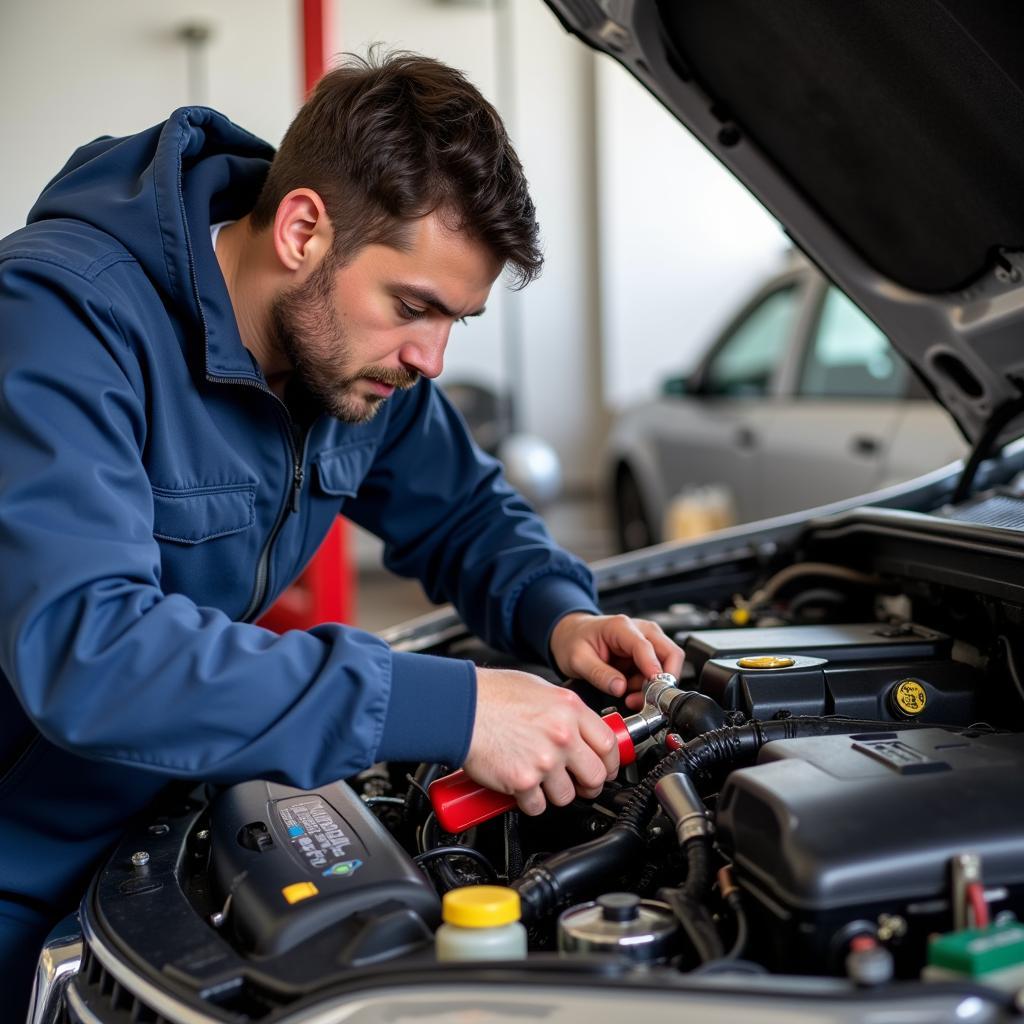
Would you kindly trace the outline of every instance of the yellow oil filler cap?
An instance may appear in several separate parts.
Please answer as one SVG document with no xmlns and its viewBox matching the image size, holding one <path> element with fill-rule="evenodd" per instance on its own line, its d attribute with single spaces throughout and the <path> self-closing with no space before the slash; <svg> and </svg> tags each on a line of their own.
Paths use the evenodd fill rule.
<svg viewBox="0 0 1024 1024">
<path fill-rule="evenodd" d="M 918 716 L 925 710 L 927 703 L 927 693 L 923 685 L 914 679 L 905 679 L 896 683 L 889 692 L 889 703 L 894 713 L 900 716 L 910 718 Z"/>
<path fill-rule="evenodd" d="M 738 659 L 737 664 L 740 668 L 758 670 L 788 668 L 795 665 L 795 659 L 787 656 L 762 655 L 764 656 L 751 656 Z"/>
<path fill-rule="evenodd" d="M 442 899 L 442 918 L 446 923 L 469 928 L 490 928 L 518 921 L 521 915 L 520 897 L 517 891 L 503 886 L 478 885 L 462 887 L 446 892 Z"/>
</svg>

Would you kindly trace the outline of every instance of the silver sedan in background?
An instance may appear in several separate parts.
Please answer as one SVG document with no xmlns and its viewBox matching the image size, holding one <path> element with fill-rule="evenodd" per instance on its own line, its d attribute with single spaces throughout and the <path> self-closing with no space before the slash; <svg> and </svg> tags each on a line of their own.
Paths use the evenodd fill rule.
<svg viewBox="0 0 1024 1024">
<path fill-rule="evenodd" d="M 763 285 L 715 339 L 690 375 L 665 379 L 660 397 L 622 412 L 611 430 L 607 450 L 609 487 L 617 541 L 623 551 L 699 533 L 703 526 L 724 526 L 810 508 L 905 480 L 964 456 L 967 447 L 951 418 L 931 397 L 886 337 L 848 298 L 805 261 L 798 261 Z"/>
</svg>

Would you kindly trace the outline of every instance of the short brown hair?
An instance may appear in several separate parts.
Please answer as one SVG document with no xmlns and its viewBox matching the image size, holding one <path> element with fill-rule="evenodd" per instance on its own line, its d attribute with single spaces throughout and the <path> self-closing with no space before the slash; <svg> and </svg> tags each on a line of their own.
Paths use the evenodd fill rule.
<svg viewBox="0 0 1024 1024">
<path fill-rule="evenodd" d="M 250 218 L 256 230 L 271 225 L 281 199 L 295 188 L 309 187 L 321 195 L 334 230 L 333 254 L 344 262 L 369 243 L 382 243 L 401 247 L 407 222 L 441 208 L 452 226 L 485 245 L 512 275 L 514 287 L 523 287 L 539 274 L 543 261 L 534 206 L 521 165 L 496 110 L 461 73 L 436 60 L 400 51 L 381 57 L 373 49 L 365 59 L 348 53 L 340 64 L 322 78 L 284 136 Z"/>
</svg>

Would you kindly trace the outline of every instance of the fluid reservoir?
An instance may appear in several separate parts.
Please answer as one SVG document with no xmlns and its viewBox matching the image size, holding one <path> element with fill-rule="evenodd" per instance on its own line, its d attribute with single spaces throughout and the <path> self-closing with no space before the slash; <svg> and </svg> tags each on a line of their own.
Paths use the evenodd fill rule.
<svg viewBox="0 0 1024 1024">
<path fill-rule="evenodd" d="M 521 912 L 519 895 L 514 889 L 498 886 L 481 885 L 461 887 L 445 893 L 442 900 L 442 923 L 435 934 L 437 960 L 503 960 L 524 958 L 527 953 L 527 932 L 519 920 Z"/>
<path fill-rule="evenodd" d="M 562 913 L 558 922 L 558 946 L 560 954 L 616 954 L 640 963 L 666 962 L 676 951 L 677 921 L 668 905 L 659 901 L 642 899 L 635 894 L 621 892 L 602 895 L 595 901 L 578 905 Z"/>
</svg>

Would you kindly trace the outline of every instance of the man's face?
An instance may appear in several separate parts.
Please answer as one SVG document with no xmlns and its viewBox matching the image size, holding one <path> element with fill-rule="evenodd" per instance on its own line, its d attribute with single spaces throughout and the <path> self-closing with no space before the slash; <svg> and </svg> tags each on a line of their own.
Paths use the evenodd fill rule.
<svg viewBox="0 0 1024 1024">
<path fill-rule="evenodd" d="M 328 413 L 348 423 L 369 421 L 395 389 L 411 388 L 421 375 L 432 378 L 440 374 L 449 333 L 454 321 L 481 313 L 500 267 L 484 246 L 462 234 L 448 230 L 438 213 L 414 221 L 408 233 L 409 248 L 403 251 L 384 245 L 367 245 L 342 267 L 330 266 L 325 258 L 306 280 L 282 293 L 271 306 L 272 338 L 308 390 L 321 401 Z"/>
</svg>

